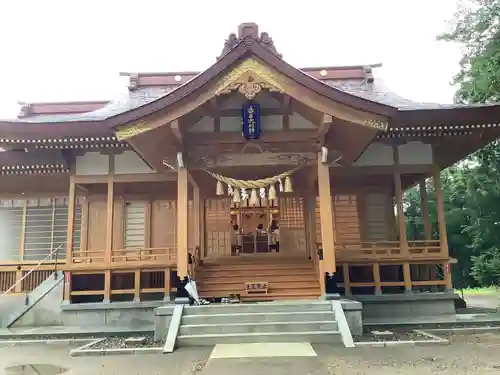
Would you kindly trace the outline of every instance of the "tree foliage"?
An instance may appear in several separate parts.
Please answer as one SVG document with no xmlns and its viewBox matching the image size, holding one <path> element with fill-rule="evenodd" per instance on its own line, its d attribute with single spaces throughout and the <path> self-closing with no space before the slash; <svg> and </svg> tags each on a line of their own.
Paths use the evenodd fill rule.
<svg viewBox="0 0 500 375">
<path fill-rule="evenodd" d="M 445 207 L 450 255 L 458 259 L 458 267 L 453 267 L 455 283 L 462 286 L 479 286 L 500 285 L 500 146 L 498 142 L 494 142 L 471 156 L 468 160 L 445 170 L 441 175 Z M 463 47 L 463 56 L 460 62 L 460 70 L 453 79 L 458 88 L 455 98 L 456 102 L 470 104 L 500 102 L 500 0 L 471 0 L 459 2 L 456 12 L 450 24 L 450 30 L 437 38 L 440 40 L 457 43 Z M 412 188 L 405 194 L 408 238 L 420 239 L 423 232 L 420 200 L 418 188 Z M 437 236 L 437 222 L 435 212 L 435 197 L 431 189 L 429 200 L 433 237 Z"/>
</svg>

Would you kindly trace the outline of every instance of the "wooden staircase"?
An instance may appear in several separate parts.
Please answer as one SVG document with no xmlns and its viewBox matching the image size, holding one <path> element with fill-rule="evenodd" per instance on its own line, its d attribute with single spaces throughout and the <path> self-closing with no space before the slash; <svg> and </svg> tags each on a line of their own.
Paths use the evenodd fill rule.
<svg viewBox="0 0 500 375">
<path fill-rule="evenodd" d="M 197 283 L 200 297 L 205 299 L 214 298 L 228 297 L 232 294 L 240 295 L 242 301 L 296 300 L 309 299 L 317 299 L 320 295 L 320 288 L 318 278 L 312 262 L 306 257 L 288 257 L 274 253 L 264 254 L 241 255 L 228 258 L 213 260 L 206 260 L 204 264 L 197 267 Z M 248 282 L 268 282 L 268 293 L 247 293 L 245 285 Z"/>
</svg>

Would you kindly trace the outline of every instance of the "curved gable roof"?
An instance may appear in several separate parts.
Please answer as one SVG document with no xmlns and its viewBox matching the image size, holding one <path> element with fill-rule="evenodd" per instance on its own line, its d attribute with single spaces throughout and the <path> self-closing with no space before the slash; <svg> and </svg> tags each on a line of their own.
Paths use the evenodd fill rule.
<svg viewBox="0 0 500 375">
<path fill-rule="evenodd" d="M 145 116 L 151 115 L 158 111 L 163 110 L 187 97 L 226 71 L 230 67 L 244 58 L 254 56 L 279 72 L 289 77 L 298 83 L 325 97 L 353 108 L 384 116 L 392 116 L 396 114 L 397 108 L 351 94 L 334 87 L 327 85 L 290 65 L 266 48 L 257 40 L 251 37 L 246 37 L 208 69 L 173 90 L 166 95 L 148 103 L 125 112 L 119 113 L 107 119 L 107 125 L 113 127 L 137 120 Z"/>
</svg>

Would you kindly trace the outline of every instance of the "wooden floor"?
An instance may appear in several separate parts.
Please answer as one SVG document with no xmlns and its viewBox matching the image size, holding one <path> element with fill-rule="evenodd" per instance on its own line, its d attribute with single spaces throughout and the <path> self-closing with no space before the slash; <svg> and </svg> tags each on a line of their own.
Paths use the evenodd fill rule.
<svg viewBox="0 0 500 375">
<path fill-rule="evenodd" d="M 197 270 L 197 283 L 201 298 L 209 298 L 228 297 L 232 294 L 239 294 L 242 301 L 288 300 L 295 299 L 317 299 L 320 295 L 320 288 L 317 275 L 312 262 L 306 256 L 298 257 L 287 257 L 280 254 L 271 253 L 269 254 L 243 255 L 213 260 L 208 259 Z M 268 294 L 258 293 L 248 294 L 245 289 L 245 282 L 267 282 L 269 286 Z"/>
</svg>

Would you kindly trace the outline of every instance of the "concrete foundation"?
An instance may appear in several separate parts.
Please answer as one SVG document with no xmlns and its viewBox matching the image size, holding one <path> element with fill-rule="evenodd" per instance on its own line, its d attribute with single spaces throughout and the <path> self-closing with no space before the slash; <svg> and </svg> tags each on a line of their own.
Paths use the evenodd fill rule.
<svg viewBox="0 0 500 375">
<path fill-rule="evenodd" d="M 87 325 L 91 326 L 104 325 L 130 326 L 131 328 L 153 326 L 155 318 L 154 309 L 164 304 L 162 301 L 154 302 L 125 302 L 103 303 L 74 304 L 70 305 L 61 305 L 61 311 L 62 323 L 66 326 L 83 326 Z"/>
<path fill-rule="evenodd" d="M 363 303 L 363 318 L 399 318 L 421 316 L 429 316 L 450 315 L 455 314 L 454 302 L 458 295 L 452 292 L 446 292 L 442 293 L 410 293 L 404 294 L 382 295 L 377 296 L 373 295 L 358 295 L 350 297 L 355 300 Z"/>
<path fill-rule="evenodd" d="M 352 335 L 357 336 L 362 335 L 363 331 L 363 305 L 361 302 L 342 298 L 340 302 L 341 302 L 342 308 Z"/>
</svg>

